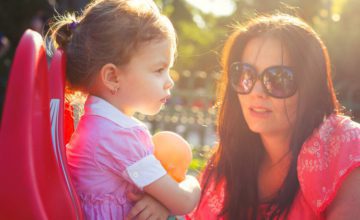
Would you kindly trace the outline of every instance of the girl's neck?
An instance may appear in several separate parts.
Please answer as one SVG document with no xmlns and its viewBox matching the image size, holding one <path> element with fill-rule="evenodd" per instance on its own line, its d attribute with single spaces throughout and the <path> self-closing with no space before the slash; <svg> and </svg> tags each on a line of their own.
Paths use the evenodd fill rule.
<svg viewBox="0 0 360 220">
<path fill-rule="evenodd" d="M 132 110 L 128 109 L 122 107 L 121 103 L 118 103 L 119 98 L 111 94 L 102 93 L 98 92 L 92 92 L 88 94 L 93 95 L 103 99 L 112 105 L 124 114 L 130 117 L 131 117 L 135 114 L 134 113 Z"/>
<path fill-rule="evenodd" d="M 101 77 L 101 73 L 100 75 L 99 73 L 91 85 L 88 89 L 89 91 L 89 95 L 93 95 L 103 99 L 112 105 L 124 114 L 130 117 L 132 117 L 133 116 L 135 112 L 131 109 L 126 107 L 125 108 L 126 104 L 121 102 L 122 98 L 120 97 L 118 91 L 116 94 L 112 94 L 109 88 L 104 85 L 103 80 Z"/>
</svg>

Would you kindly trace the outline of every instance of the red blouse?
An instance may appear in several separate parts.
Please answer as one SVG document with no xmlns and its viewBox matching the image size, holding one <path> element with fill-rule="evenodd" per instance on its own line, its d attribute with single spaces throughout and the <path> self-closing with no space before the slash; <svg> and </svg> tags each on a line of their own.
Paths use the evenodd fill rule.
<svg viewBox="0 0 360 220">
<path fill-rule="evenodd" d="M 319 128 L 314 131 L 313 135 L 306 140 L 302 147 L 298 157 L 297 169 L 300 189 L 294 200 L 289 212 L 288 219 L 297 220 L 325 219 L 325 213 L 326 209 L 333 200 L 342 183 L 349 173 L 355 168 L 360 166 L 360 124 L 352 121 L 347 117 L 336 115 L 331 115 L 323 122 Z M 211 181 L 207 189 L 201 202 L 198 207 L 194 212 L 187 216 L 187 219 L 207 220 L 224 219 L 217 217 L 223 207 L 226 183 L 222 180 L 215 188 L 215 182 Z M 266 210 L 267 206 L 263 205 L 259 209 L 259 213 L 262 219 L 266 218 L 268 214 Z"/>
</svg>

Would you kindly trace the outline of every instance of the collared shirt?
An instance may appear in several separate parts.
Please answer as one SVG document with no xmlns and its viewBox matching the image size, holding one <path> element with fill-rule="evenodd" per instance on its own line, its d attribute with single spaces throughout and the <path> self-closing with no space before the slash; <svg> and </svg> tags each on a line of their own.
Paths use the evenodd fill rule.
<svg viewBox="0 0 360 220">
<path fill-rule="evenodd" d="M 138 120 L 132 117 L 127 116 L 109 103 L 99 97 L 89 96 L 85 104 L 85 113 L 81 118 L 75 131 L 66 147 L 69 169 L 72 180 L 81 202 L 86 219 L 124 219 L 126 215 L 133 205 L 127 198 L 127 193 L 131 191 L 138 191 L 157 180 L 166 174 L 165 170 L 157 159 L 153 156 L 153 145 L 150 134 L 146 126 Z"/>
</svg>

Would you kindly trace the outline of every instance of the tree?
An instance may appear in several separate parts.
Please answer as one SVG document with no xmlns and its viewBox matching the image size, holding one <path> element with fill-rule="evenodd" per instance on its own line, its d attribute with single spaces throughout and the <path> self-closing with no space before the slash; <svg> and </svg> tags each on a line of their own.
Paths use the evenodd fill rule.
<svg viewBox="0 0 360 220">
<path fill-rule="evenodd" d="M 49 15 L 50 8 L 48 2 L 44 0 L 18 0 L 14 1 L 10 0 L 2 0 L 0 3 L 0 35 L 5 35 L 10 42 L 10 48 L 7 53 L 0 57 L 0 110 L 2 110 L 2 104 L 4 99 L 5 89 L 12 58 L 17 44 L 18 44 L 20 38 L 26 29 L 30 27 L 32 22 L 34 26 L 36 22 L 34 19 L 36 15 L 42 19 L 46 19 Z"/>
<path fill-rule="evenodd" d="M 338 18 L 341 20 L 336 21 L 329 19 L 329 26 L 328 31 L 325 36 L 328 42 L 329 49 L 332 56 L 335 73 L 335 84 L 339 97 L 340 101 L 347 109 L 352 111 L 352 114 L 356 120 L 360 121 L 360 79 L 358 71 L 360 52 L 360 32 L 358 28 L 360 25 L 360 16 L 358 12 L 360 9 L 360 2 L 356 0 L 348 0 L 341 11 Z"/>
</svg>

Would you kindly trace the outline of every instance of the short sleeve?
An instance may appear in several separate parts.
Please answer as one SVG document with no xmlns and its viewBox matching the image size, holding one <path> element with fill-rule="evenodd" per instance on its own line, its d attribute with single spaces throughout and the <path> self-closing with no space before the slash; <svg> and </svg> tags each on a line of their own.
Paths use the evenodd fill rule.
<svg viewBox="0 0 360 220">
<path fill-rule="evenodd" d="M 318 214 L 324 211 L 333 200 L 343 181 L 352 170 L 360 166 L 360 125 L 352 121 L 347 117 L 333 115 L 326 119 L 323 123 L 303 145 L 299 155 L 297 167 L 300 186 L 304 196 L 307 202 L 313 209 Z"/>
<path fill-rule="evenodd" d="M 130 182 L 131 182 L 141 189 L 145 186 L 155 181 L 166 174 L 165 170 L 157 159 L 153 156 L 153 145 L 149 132 L 142 128 L 137 127 L 133 128 L 120 128 L 109 131 L 105 136 L 109 138 L 102 138 L 99 144 L 96 148 L 94 158 L 100 168 L 111 172 L 122 177 Z"/>
</svg>

